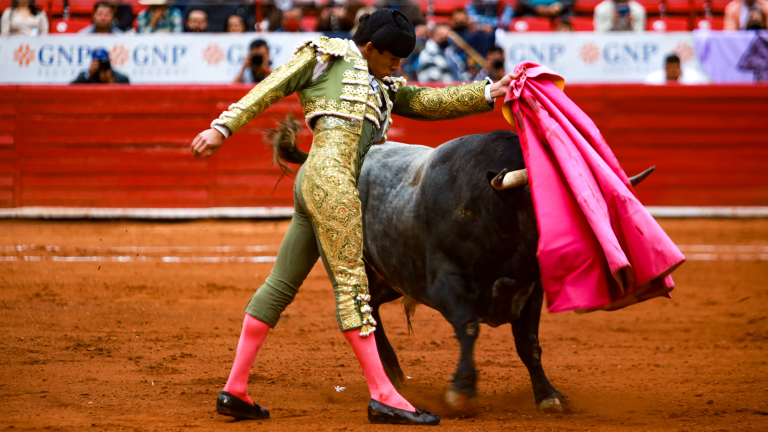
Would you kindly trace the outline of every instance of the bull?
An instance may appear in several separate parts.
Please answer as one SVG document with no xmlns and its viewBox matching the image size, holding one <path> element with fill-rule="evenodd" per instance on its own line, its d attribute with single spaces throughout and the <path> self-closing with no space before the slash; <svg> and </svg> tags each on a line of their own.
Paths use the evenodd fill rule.
<svg viewBox="0 0 768 432">
<path fill-rule="evenodd" d="M 434 148 L 390 142 L 371 148 L 364 163 L 358 185 L 363 215 L 364 255 L 372 299 L 370 303 L 378 329 L 374 334 L 385 371 L 394 383 L 404 383 L 405 376 L 385 332 L 379 312 L 380 305 L 402 298 L 406 314 L 411 315 L 417 304 L 425 305 L 439 312 L 453 326 L 461 351 L 457 368 L 446 394 L 446 400 L 452 407 L 465 407 L 476 395 L 477 374 L 472 352 L 482 323 L 494 327 L 510 323 L 517 352 L 529 372 L 537 407 L 544 412 L 567 412 L 569 400 L 550 383 L 542 367 L 538 330 L 544 297 L 536 254 L 538 238 L 537 223 L 518 135 L 508 131 L 495 132 L 460 137 Z M 634 186 L 651 173 L 652 168 L 630 180 Z"/>
<path fill-rule="evenodd" d="M 460 358 L 445 397 L 448 404 L 456 408 L 466 408 L 476 396 L 477 371 L 474 364 L 473 351 L 481 323 L 494 327 L 510 323 L 517 352 L 529 372 L 537 407 L 544 412 L 566 412 L 569 408 L 569 399 L 551 384 L 542 367 L 538 331 L 544 297 L 537 258 L 538 229 L 518 134 L 507 130 L 456 138 L 435 148 L 389 142 L 372 147 L 366 157 L 358 182 L 363 218 L 364 257 L 371 298 L 372 315 L 379 325 L 374 333 L 382 364 L 394 385 L 404 385 L 405 377 L 395 352 L 387 337 L 379 312 L 381 305 L 402 298 L 408 318 L 418 304 L 438 310 L 453 327 L 460 346 Z M 270 131 L 267 141 L 275 150 L 275 160 L 285 170 L 289 167 L 281 161 L 302 164 L 308 155 L 296 147 L 295 140 L 300 124 L 290 118 L 278 131 Z M 653 167 L 629 180 L 635 186 L 653 171 Z"/>
</svg>

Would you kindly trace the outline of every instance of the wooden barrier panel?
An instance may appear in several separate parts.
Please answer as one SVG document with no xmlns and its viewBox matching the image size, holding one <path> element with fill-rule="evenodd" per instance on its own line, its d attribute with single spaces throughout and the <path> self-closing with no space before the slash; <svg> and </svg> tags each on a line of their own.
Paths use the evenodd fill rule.
<svg viewBox="0 0 768 432">
<path fill-rule="evenodd" d="M 249 90 L 248 86 L 0 86 L 0 206 L 135 207 L 169 207 L 292 206 L 292 178 L 280 179 L 282 172 L 272 165 L 271 151 L 262 143 L 262 133 L 290 113 L 302 119 L 300 107 L 295 95 L 282 100 L 226 141 L 225 146 L 210 159 L 193 159 L 188 146 L 197 133 L 209 127 L 210 121 Z M 704 86 L 576 85 L 565 88 L 569 96 L 594 120 L 630 176 L 654 164 L 658 169 L 637 191 L 645 205 L 704 206 L 768 206 L 768 120 L 768 86 Z M 418 122 L 395 116 L 389 140 L 435 146 L 459 136 L 508 128 L 497 103 L 496 111 L 471 118 L 441 122 Z M 300 148 L 309 150 L 312 134 L 305 128 L 300 138 Z"/>
</svg>

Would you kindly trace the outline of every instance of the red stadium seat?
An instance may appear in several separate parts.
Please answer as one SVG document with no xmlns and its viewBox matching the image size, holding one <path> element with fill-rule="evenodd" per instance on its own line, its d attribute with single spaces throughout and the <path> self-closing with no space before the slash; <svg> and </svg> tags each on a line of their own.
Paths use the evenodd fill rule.
<svg viewBox="0 0 768 432">
<path fill-rule="evenodd" d="M 668 18 L 664 19 L 658 19 L 649 21 L 648 26 L 648 31 L 660 32 L 683 31 L 688 31 L 688 20 L 685 18 Z"/>
<path fill-rule="evenodd" d="M 570 19 L 570 21 L 573 26 L 574 31 L 587 31 L 589 32 L 594 31 L 594 21 L 592 17 L 581 17 L 575 16 Z"/>
<path fill-rule="evenodd" d="M 659 11 L 660 0 L 634 0 L 636 1 L 644 7 L 647 13 L 652 14 L 657 14 Z"/>
<path fill-rule="evenodd" d="M 690 11 L 691 7 L 690 0 L 666 0 L 667 10 L 668 13 L 686 13 Z"/>
<path fill-rule="evenodd" d="M 722 30 L 724 25 L 724 21 L 723 17 L 711 17 L 713 18 L 699 20 L 697 24 L 697 29 L 704 30 Z"/>
<path fill-rule="evenodd" d="M 727 5 L 732 0 L 711 0 L 711 8 L 713 13 L 721 14 L 724 12 L 725 8 Z"/>
<path fill-rule="evenodd" d="M 574 6 L 574 11 L 584 14 L 593 14 L 594 8 L 604 0 L 577 0 Z"/>
<path fill-rule="evenodd" d="M 76 33 L 82 29 L 90 25 L 92 22 L 91 20 L 79 19 L 71 19 L 67 20 L 55 20 L 51 22 L 50 27 L 50 33 L 53 34 Z"/>
<path fill-rule="evenodd" d="M 510 27 L 510 31 L 517 32 L 547 32 L 551 30 L 550 20 L 548 18 L 536 17 L 521 17 L 512 20 Z"/>
<path fill-rule="evenodd" d="M 309 32 L 314 32 L 317 27 L 318 17 L 314 16 L 306 16 L 302 17 L 300 26 L 301 30 Z"/>
</svg>

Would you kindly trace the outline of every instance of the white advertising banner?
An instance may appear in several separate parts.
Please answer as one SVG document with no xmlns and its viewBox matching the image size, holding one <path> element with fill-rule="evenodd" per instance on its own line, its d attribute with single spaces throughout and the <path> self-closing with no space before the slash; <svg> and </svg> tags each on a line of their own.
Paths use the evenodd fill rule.
<svg viewBox="0 0 768 432">
<path fill-rule="evenodd" d="M 510 71 L 520 62 L 529 61 L 544 65 L 561 75 L 567 83 L 640 83 L 649 73 L 662 69 L 665 57 L 673 53 L 678 55 L 681 59 L 683 67 L 697 70 L 705 76 L 695 52 L 693 36 L 691 32 L 647 33 L 600 33 L 588 32 L 566 33 L 553 32 L 551 33 L 507 33 L 497 40 L 497 44 L 505 50 L 506 68 Z"/>
<path fill-rule="evenodd" d="M 252 41 L 261 38 L 268 42 L 273 68 L 289 60 L 296 45 L 307 38 L 320 36 L 315 33 L 248 33 L 243 34 L 119 35 L 55 35 L 44 37 L 0 37 L 0 84 L 66 84 L 75 79 L 79 73 L 87 69 L 91 62 L 91 51 L 96 48 L 103 48 L 109 51 L 113 69 L 127 76 L 133 84 L 220 84 L 232 82 L 239 71 Z"/>
<path fill-rule="evenodd" d="M 116 35 L 55 35 L 43 37 L 0 37 L 0 84 L 63 84 L 71 82 L 80 72 L 87 69 L 91 61 L 91 50 L 101 47 L 109 51 L 114 69 L 128 76 L 133 84 L 229 84 L 239 71 L 252 41 L 260 37 L 269 43 L 273 68 L 288 61 L 296 45 L 307 38 L 320 36 L 315 33 L 251 33 L 246 34 Z M 664 57 L 673 52 L 681 57 L 684 67 L 695 69 L 703 73 L 695 52 L 692 34 L 687 32 L 657 33 L 553 33 L 500 33 L 497 42 L 505 51 L 507 68 L 511 71 L 519 62 L 530 61 L 545 65 L 563 76 L 567 83 L 641 82 L 649 73 L 663 68 Z"/>
</svg>

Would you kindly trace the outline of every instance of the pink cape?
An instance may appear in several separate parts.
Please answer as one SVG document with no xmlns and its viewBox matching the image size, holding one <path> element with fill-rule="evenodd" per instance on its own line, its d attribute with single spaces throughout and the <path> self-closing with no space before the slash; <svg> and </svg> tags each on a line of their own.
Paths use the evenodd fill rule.
<svg viewBox="0 0 768 432">
<path fill-rule="evenodd" d="M 685 261 L 684 256 L 636 197 L 627 176 L 592 120 L 563 93 L 564 80 L 546 67 L 527 62 L 518 65 L 514 71 L 522 75 L 510 85 L 503 107 L 504 116 L 519 132 L 539 229 L 538 256 L 544 292 L 551 312 L 578 310 L 614 310 L 658 296 L 668 296 L 674 285 L 670 273 Z"/>
</svg>

